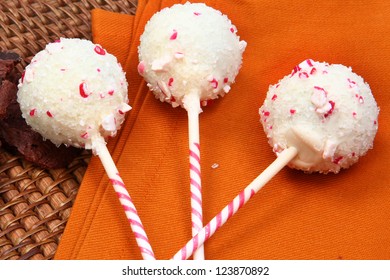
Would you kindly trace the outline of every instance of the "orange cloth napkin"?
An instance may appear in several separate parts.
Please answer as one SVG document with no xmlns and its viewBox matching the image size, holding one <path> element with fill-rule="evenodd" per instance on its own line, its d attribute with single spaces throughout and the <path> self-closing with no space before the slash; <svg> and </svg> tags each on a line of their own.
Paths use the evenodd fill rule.
<svg viewBox="0 0 390 280">
<path fill-rule="evenodd" d="M 369 83 L 380 108 L 379 129 L 373 148 L 354 166 L 335 175 L 307 174 L 286 167 L 278 174 L 205 244 L 206 259 L 390 259 L 390 150 L 387 146 L 390 141 L 390 100 L 388 96 L 390 87 L 390 4 L 387 0 L 332 1 L 246 0 L 211 0 L 204 2 L 227 15 L 237 27 L 239 36 L 248 43 L 243 60 L 243 66 L 230 93 L 204 109 L 200 116 L 200 133 L 204 218 L 206 223 L 275 159 L 259 121 L 258 109 L 262 104 L 269 85 L 290 73 L 294 66 L 307 58 L 350 66 Z M 173 107 L 155 99 L 137 72 L 139 38 L 148 19 L 160 9 L 180 1 L 166 0 L 139 0 L 136 16 L 112 13 L 97 9 L 92 12 L 93 38 L 110 52 L 117 55 L 128 76 L 130 102 L 133 107 L 119 135 L 109 141 L 109 148 L 133 199 L 158 260 L 171 258 L 191 237 L 187 120 L 186 110 Z M 122 209 L 97 157 L 93 157 L 82 183 L 69 220 L 55 259 L 140 259 L 141 255 Z M 218 168 L 211 168 L 217 162 Z"/>
</svg>

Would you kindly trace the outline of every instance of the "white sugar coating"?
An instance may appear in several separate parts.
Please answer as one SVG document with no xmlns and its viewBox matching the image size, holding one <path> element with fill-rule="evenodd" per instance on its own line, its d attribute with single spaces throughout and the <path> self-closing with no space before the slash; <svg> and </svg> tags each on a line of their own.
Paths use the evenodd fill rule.
<svg viewBox="0 0 390 280">
<path fill-rule="evenodd" d="M 166 102 L 171 103 L 173 107 L 183 106 L 183 96 L 190 94 L 197 94 L 203 105 L 207 105 L 207 101 L 222 96 L 229 91 L 242 64 L 242 55 L 246 46 L 246 42 L 239 39 L 236 28 L 227 17 L 220 12 L 202 3 L 192 4 L 187 2 L 186 4 L 176 4 L 169 8 L 164 8 L 153 16 L 146 25 L 144 32 L 140 38 L 138 71 L 145 79 L 157 98 Z"/>
<path fill-rule="evenodd" d="M 28 124 L 45 138 L 50 140 L 57 145 L 63 144 L 90 149 L 94 149 L 94 141 L 98 141 L 109 136 L 114 136 L 124 120 L 125 113 L 132 108 L 128 105 L 127 82 L 124 73 L 116 58 L 104 50 L 101 46 L 94 44 L 90 40 L 61 38 L 55 42 L 46 45 L 45 49 L 36 54 L 32 59 L 31 63 L 27 66 L 18 86 L 18 100 L 23 116 Z"/>
<path fill-rule="evenodd" d="M 359 157 L 363 155 L 373 147 L 373 143 L 378 127 L 378 119 L 379 109 L 368 85 L 360 76 L 352 72 L 352 69 L 342 65 L 322 63 L 307 59 L 295 67 L 291 74 L 283 78 L 275 85 L 270 86 L 264 103 L 259 110 L 260 119 L 271 146 L 276 154 L 287 148 L 293 146 L 298 149 L 298 155 L 289 163 L 290 167 L 310 172 L 328 173 L 329 172 L 338 173 L 341 168 L 347 168 L 358 161 Z"/>
</svg>

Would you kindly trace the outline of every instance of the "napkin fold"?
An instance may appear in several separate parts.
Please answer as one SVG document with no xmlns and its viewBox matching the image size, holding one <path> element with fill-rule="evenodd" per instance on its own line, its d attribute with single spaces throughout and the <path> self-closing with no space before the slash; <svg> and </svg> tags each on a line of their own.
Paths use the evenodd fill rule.
<svg viewBox="0 0 390 280">
<path fill-rule="evenodd" d="M 204 3 L 227 15 L 237 27 L 239 36 L 248 43 L 243 59 L 243 66 L 230 93 L 204 108 L 200 116 L 200 136 L 204 218 L 205 224 L 214 216 L 275 159 L 259 121 L 258 109 L 262 104 L 269 86 L 291 72 L 294 66 L 307 58 L 350 66 L 369 83 L 380 108 L 379 130 L 372 149 L 352 167 L 337 174 L 306 174 L 286 167 L 278 174 L 210 239 L 205 244 L 206 259 L 390 259 L 390 150 L 387 146 L 390 141 L 390 102 L 388 96 L 390 85 L 390 37 L 390 3 L 385 0 L 334 1 L 242 0 L 208 0 Z M 155 99 L 137 72 L 139 38 L 146 23 L 153 14 L 161 9 L 183 1 L 139 0 L 136 15 L 119 14 L 97 9 L 92 11 L 92 24 L 93 40 L 117 56 L 127 74 L 131 110 L 122 129 L 116 137 L 109 140 L 108 146 L 137 209 L 158 259 L 170 259 L 191 237 L 187 120 L 186 110 L 173 107 Z M 122 208 L 98 158 L 93 156 L 86 172 L 56 254 L 55 259 L 141 259 L 140 253 Z"/>
</svg>

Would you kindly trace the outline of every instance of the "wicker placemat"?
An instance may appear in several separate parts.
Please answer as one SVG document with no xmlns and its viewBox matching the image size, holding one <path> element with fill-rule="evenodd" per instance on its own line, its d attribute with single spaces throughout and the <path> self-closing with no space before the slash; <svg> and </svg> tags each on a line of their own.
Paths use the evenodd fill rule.
<svg viewBox="0 0 390 280">
<path fill-rule="evenodd" d="M 21 157 L 0 148 L 0 259 L 52 259 L 55 253 L 70 214 L 73 203 L 90 158 L 90 154 L 86 152 L 80 157 L 76 158 L 67 168 L 51 170 L 42 169 L 26 161 Z M 0 51 L 8 50 L 16 52 L 23 58 L 19 66 L 21 71 L 29 62 L 34 54 L 43 49 L 46 44 L 62 37 L 74 37 L 91 39 L 90 10 L 94 8 L 100 8 L 111 11 L 129 14 L 134 14 L 136 9 L 137 1 L 125 0 L 57 0 L 43 1 L 22 0 L 18 1 L 0 1 Z"/>
</svg>

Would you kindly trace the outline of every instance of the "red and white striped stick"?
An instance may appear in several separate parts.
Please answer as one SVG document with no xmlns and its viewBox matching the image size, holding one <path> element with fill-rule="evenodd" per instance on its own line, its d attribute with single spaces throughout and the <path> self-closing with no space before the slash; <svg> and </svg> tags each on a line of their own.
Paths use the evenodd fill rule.
<svg viewBox="0 0 390 280">
<path fill-rule="evenodd" d="M 187 111 L 188 117 L 188 126 L 189 148 L 190 177 L 191 206 L 192 235 L 194 237 L 203 226 L 202 196 L 201 178 L 200 155 L 199 132 L 199 115 L 201 111 L 198 92 L 187 94 L 183 100 L 184 107 Z M 204 260 L 204 249 L 201 245 L 194 253 L 193 258 L 197 260 Z"/>
<path fill-rule="evenodd" d="M 247 203 L 252 196 L 253 196 L 286 165 L 297 155 L 298 151 L 295 147 L 291 147 L 281 152 L 274 162 L 268 167 L 254 180 L 242 191 L 219 213 L 204 227 L 181 249 L 173 256 L 172 260 L 183 260 L 188 259 L 199 246 L 201 246 L 221 227 L 242 207 Z"/>
<path fill-rule="evenodd" d="M 119 200 L 125 211 L 126 216 L 130 224 L 132 230 L 135 236 L 137 244 L 141 252 L 141 254 L 144 260 L 155 260 L 155 256 L 139 216 L 130 196 L 126 189 L 122 179 L 120 176 L 116 166 L 105 144 L 103 139 L 98 139 L 93 143 L 97 145 L 95 151 L 99 157 L 112 184 L 116 193 L 117 193 Z"/>
</svg>

